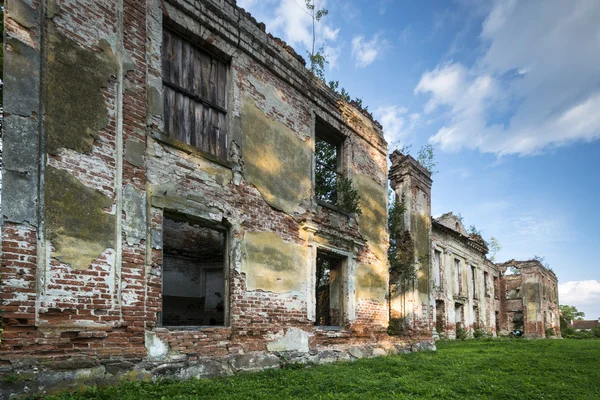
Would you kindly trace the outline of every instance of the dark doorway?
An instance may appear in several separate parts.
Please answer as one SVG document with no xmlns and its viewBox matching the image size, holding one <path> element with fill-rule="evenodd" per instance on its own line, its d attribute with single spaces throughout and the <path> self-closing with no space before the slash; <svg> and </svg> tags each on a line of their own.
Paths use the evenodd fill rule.
<svg viewBox="0 0 600 400">
<path fill-rule="evenodd" d="M 500 314 L 497 310 L 495 313 L 495 321 L 496 331 L 496 335 L 499 335 L 501 330 L 500 325 L 501 327 L 500 320 Z"/>
<path fill-rule="evenodd" d="M 446 325 L 446 318 L 445 305 L 444 301 L 440 300 L 436 300 L 436 330 L 439 334 L 443 334 L 445 333 Z"/>
<path fill-rule="evenodd" d="M 317 254 L 316 267 L 316 318 L 315 325 L 322 326 L 342 326 L 342 270 L 343 258 L 329 253 L 319 251 Z"/>
</svg>

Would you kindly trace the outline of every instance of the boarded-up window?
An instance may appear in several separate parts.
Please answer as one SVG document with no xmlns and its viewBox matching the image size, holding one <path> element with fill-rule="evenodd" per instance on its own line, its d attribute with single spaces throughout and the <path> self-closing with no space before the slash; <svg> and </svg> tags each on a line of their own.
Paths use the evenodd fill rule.
<svg viewBox="0 0 600 400">
<path fill-rule="evenodd" d="M 221 159 L 227 159 L 227 125 L 226 121 L 227 107 L 227 64 L 195 46 L 180 36 L 167 30 L 163 31 L 162 61 L 165 129 L 167 135 L 215 156 Z"/>
</svg>

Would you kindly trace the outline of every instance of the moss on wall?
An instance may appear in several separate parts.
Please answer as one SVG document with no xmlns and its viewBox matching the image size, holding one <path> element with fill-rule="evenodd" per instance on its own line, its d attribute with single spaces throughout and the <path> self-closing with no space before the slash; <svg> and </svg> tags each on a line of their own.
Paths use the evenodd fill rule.
<svg viewBox="0 0 600 400">
<path fill-rule="evenodd" d="M 117 64 L 116 57 L 112 52 L 108 43 L 103 41 L 99 45 L 102 51 L 92 51 L 81 48 L 72 40 L 59 33 L 50 23 L 48 39 L 49 45 L 47 64 L 46 87 L 47 91 L 46 100 L 46 142 L 48 154 L 57 154 L 61 148 L 72 149 L 81 153 L 85 153 L 91 150 L 93 142 L 98 136 L 98 131 L 106 127 L 108 123 L 108 115 L 107 106 L 103 95 L 102 88 L 107 87 L 108 80 L 117 73 Z"/>
<path fill-rule="evenodd" d="M 299 209 L 302 202 L 310 198 L 312 182 L 311 177 L 312 151 L 308 143 L 301 140 L 287 127 L 282 123 L 269 119 L 251 100 L 246 99 L 243 104 L 241 119 L 242 123 L 243 141 L 244 176 L 246 180 L 257 188 L 263 197 L 271 206 L 288 214 L 292 214 Z"/>
<path fill-rule="evenodd" d="M 246 274 L 246 286 L 248 290 L 261 290 L 278 293 L 302 290 L 303 284 L 306 279 L 307 251 L 303 246 L 293 243 L 284 241 L 279 235 L 269 232 L 255 232 L 245 234 L 242 246 L 244 255 L 242 263 L 242 272 Z"/>
<path fill-rule="evenodd" d="M 105 249 L 114 247 L 115 227 L 115 216 L 103 211 L 112 206 L 112 200 L 95 190 L 86 187 L 68 172 L 51 167 L 47 167 L 45 174 L 45 202 L 47 235 L 54 245 L 55 251 L 52 256 L 70 265 L 76 269 L 86 269 Z"/>
</svg>

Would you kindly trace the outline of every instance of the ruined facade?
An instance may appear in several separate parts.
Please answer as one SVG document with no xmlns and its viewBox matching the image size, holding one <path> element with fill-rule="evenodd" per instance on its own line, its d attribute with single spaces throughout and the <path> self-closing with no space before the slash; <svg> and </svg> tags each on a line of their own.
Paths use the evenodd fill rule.
<svg viewBox="0 0 600 400">
<path fill-rule="evenodd" d="M 481 236 L 467 233 L 460 218 L 449 212 L 435 219 L 430 217 L 431 180 L 430 173 L 411 156 L 395 152 L 391 156 L 390 182 L 396 196 L 404 201 L 404 226 L 410 234 L 414 261 L 417 271 L 416 283 L 406 290 L 394 293 L 392 284 L 390 295 L 391 311 L 398 310 L 398 315 L 413 332 L 431 332 L 433 336 L 453 339 L 460 335 L 465 337 L 481 335 L 506 336 L 519 329 L 525 337 L 542 338 L 551 335 L 560 336 L 558 300 L 558 282 L 554 273 L 536 260 L 522 261 L 513 260 L 500 264 L 495 264 L 487 258 L 488 248 Z"/>
<path fill-rule="evenodd" d="M 493 334 L 499 332 L 500 311 L 499 272 L 495 265 L 486 257 L 488 249 L 483 239 L 479 236 L 468 234 L 459 218 L 450 213 L 432 220 L 433 225 L 432 246 L 433 252 L 432 257 L 434 294 L 436 310 L 436 331 L 440 336 L 450 338 L 456 337 L 456 332 L 462 330 L 467 333 L 472 333 L 477 329 Z"/>
<path fill-rule="evenodd" d="M 512 260 L 496 265 L 502 277 L 499 288 L 502 298 L 500 318 L 501 335 L 516 329 L 523 331 L 526 337 L 544 338 L 546 334 L 546 330 L 551 329 L 555 335 L 560 335 L 560 321 L 558 295 L 558 283 L 556 275 L 537 260 L 519 261 Z"/>
<path fill-rule="evenodd" d="M 122 377 L 147 378 L 167 373 L 182 377 L 225 375 L 241 371 L 278 367 L 287 362 L 332 362 L 432 346 L 430 331 L 410 340 L 388 336 L 387 197 L 387 147 L 379 125 L 367 113 L 341 100 L 307 70 L 301 58 L 230 0 L 105 0 L 13 0 L 6 2 L 5 113 L 1 286 L 2 302 L 1 372 L 25 377 L 2 387 L 2 396 L 28 388 L 36 390 L 118 380 Z M 362 215 L 341 206 L 345 195 L 330 184 L 347 178 L 361 198 Z M 430 229 L 429 212 L 420 202 L 414 230 Z M 334 157 L 320 159 L 316 150 L 322 145 Z M 328 177 L 323 184 L 315 176 L 320 167 Z M 432 308 L 419 317 L 432 324 Z"/>
</svg>

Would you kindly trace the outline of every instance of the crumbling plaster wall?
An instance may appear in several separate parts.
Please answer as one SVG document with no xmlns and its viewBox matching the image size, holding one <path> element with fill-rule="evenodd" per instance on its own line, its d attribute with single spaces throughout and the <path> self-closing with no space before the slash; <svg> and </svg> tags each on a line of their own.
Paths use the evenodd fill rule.
<svg viewBox="0 0 600 400">
<path fill-rule="evenodd" d="M 35 371 L 27 386 L 37 389 L 117 380 L 126 374 L 141 377 L 171 372 L 183 377 L 229 374 L 237 371 L 281 366 L 283 350 L 300 362 L 325 362 L 379 355 L 411 347 L 413 342 L 387 337 L 388 313 L 386 145 L 379 125 L 357 109 L 344 103 L 308 72 L 295 54 L 230 1 L 164 1 L 12 0 L 6 4 L 7 47 L 5 58 L 5 115 L 2 250 L 3 333 L 0 360 L 0 373 Z M 163 135 L 161 48 L 163 24 L 167 24 L 230 60 L 228 94 L 229 158 L 220 162 Z M 228 320 L 227 326 L 185 330 L 156 326 L 161 307 L 163 224 L 165 213 L 176 213 L 228 228 L 227 262 Z M 362 198 L 363 216 L 349 215 L 318 204 L 314 198 L 314 121 L 318 116 L 345 136 L 344 164 Z M 344 326 L 335 330 L 314 328 L 314 280 L 317 249 L 325 249 L 346 258 L 343 273 Z M 3 390 L 2 396 L 24 387 L 22 382 Z"/>
</svg>

